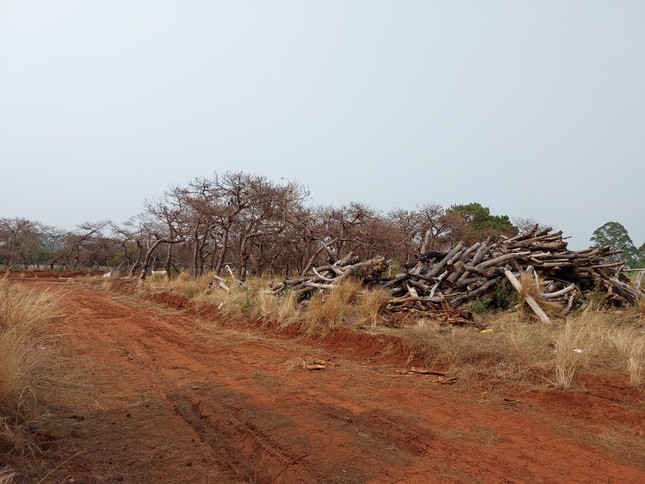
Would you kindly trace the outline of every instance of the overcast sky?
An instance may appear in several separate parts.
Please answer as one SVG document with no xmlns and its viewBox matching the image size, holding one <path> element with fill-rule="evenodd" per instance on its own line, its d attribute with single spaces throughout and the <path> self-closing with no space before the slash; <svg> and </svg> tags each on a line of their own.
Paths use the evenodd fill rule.
<svg viewBox="0 0 645 484">
<path fill-rule="evenodd" d="M 331 1 L 0 0 L 0 217 L 22 217 L 69 229 L 82 222 L 106 219 L 121 222 L 143 210 L 144 199 L 160 196 L 168 186 L 229 169 L 298 181 L 310 188 L 312 203 L 341 205 L 356 200 L 385 211 L 397 207 L 412 209 L 425 202 L 444 204 L 479 202 L 496 214 L 533 218 L 571 235 L 570 248 L 585 248 L 594 229 L 611 220 L 624 224 L 636 245 L 645 242 L 645 1 L 605 0 Z"/>
</svg>

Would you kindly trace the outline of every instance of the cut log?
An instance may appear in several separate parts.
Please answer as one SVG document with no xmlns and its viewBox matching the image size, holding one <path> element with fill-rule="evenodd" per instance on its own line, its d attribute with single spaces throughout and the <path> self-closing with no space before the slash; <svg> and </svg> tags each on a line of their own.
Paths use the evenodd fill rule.
<svg viewBox="0 0 645 484">
<path fill-rule="evenodd" d="M 550 323 L 552 322 L 532 296 L 528 295 L 525 295 L 525 300 L 529 306 L 543 323 Z M 512 284 L 519 294 L 521 294 L 523 290 L 520 282 L 511 271 L 505 269 L 504 273 L 506 277 Z"/>
</svg>

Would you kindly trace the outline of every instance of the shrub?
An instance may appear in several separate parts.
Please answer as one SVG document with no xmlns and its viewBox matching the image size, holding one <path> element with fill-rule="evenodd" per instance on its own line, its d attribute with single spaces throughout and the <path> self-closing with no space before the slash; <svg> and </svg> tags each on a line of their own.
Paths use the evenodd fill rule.
<svg viewBox="0 0 645 484">
<path fill-rule="evenodd" d="M 488 310 L 492 303 L 492 299 L 488 297 L 477 297 L 471 305 L 470 309 L 472 313 L 479 314 L 483 314 Z"/>
<path fill-rule="evenodd" d="M 504 280 L 497 285 L 491 299 L 491 305 L 496 309 L 505 310 L 515 307 L 519 302 L 519 295 L 509 282 Z"/>
</svg>

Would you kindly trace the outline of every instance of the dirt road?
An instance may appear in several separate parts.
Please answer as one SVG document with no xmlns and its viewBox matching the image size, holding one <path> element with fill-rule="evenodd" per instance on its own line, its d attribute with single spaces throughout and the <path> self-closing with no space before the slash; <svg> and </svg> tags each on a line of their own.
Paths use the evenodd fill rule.
<svg viewBox="0 0 645 484">
<path fill-rule="evenodd" d="M 64 315 L 54 322 L 63 334 L 60 344 L 67 360 L 47 399 L 53 418 L 42 439 L 48 440 L 40 466 L 35 466 L 26 480 L 52 482 L 411 482 L 645 482 L 643 398 L 623 388 L 584 392 L 537 391 L 523 394 L 463 384 L 441 385 L 427 375 L 401 375 L 395 371 L 405 367 L 405 361 L 388 363 L 355 358 L 347 347 L 336 350 L 330 341 L 290 340 L 255 330 L 241 329 L 130 295 L 117 294 L 76 282 L 25 279 L 20 282 L 40 290 L 48 287 L 62 297 Z M 303 369 L 302 360 L 324 359 L 335 363 L 318 372 Z"/>
</svg>

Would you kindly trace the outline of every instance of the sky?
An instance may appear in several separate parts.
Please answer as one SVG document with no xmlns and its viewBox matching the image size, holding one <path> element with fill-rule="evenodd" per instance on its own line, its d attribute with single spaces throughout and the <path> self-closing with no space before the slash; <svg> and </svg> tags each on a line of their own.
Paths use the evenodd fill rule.
<svg viewBox="0 0 645 484">
<path fill-rule="evenodd" d="M 310 189 L 312 204 L 345 204 L 355 200 L 384 211 L 399 207 L 411 210 L 424 203 L 453 204 L 479 202 L 495 214 L 529 218 L 564 231 L 573 249 L 588 247 L 592 231 L 609 221 L 622 222 L 637 246 L 645 242 L 645 1 L 639 0 L 470 1 L 396 0 L 255 1 L 177 0 L 0 0 L 0 217 L 23 217 L 70 230 L 84 221 L 110 220 L 120 223 L 143 210 L 144 200 L 159 197 L 169 187 L 227 170 L 257 173 L 273 180 L 296 180 Z"/>
</svg>

